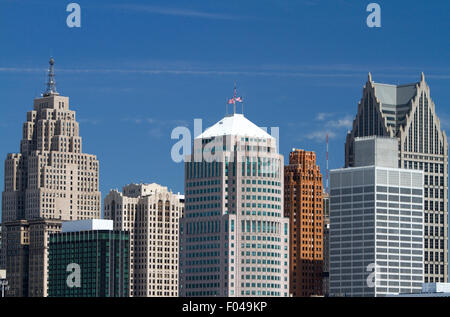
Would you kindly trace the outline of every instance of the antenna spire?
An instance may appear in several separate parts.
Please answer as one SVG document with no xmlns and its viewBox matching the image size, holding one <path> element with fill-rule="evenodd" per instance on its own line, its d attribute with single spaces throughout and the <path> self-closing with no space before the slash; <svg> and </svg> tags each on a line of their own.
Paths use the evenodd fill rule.
<svg viewBox="0 0 450 317">
<path fill-rule="evenodd" d="M 59 94 L 56 90 L 56 86 L 54 70 L 53 68 L 55 61 L 53 57 L 51 59 L 50 57 L 49 64 L 48 77 L 47 88 L 44 94 L 42 95 L 45 97 L 52 95 L 59 95 Z"/>
</svg>

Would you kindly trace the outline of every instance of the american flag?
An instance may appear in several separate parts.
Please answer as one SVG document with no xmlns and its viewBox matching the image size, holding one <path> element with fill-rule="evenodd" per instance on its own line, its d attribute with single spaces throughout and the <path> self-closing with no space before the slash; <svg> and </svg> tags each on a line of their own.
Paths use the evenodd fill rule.
<svg viewBox="0 0 450 317">
<path fill-rule="evenodd" d="M 237 97 L 236 86 L 234 89 L 234 94 L 233 98 L 232 98 L 228 100 L 228 104 L 235 104 L 237 102 L 243 102 L 243 101 L 242 97 Z"/>
</svg>

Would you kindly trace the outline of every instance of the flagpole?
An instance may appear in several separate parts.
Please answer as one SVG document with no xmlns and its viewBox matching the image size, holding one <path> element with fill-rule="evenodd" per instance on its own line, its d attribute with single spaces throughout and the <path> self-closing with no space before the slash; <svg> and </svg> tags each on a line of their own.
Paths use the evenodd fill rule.
<svg viewBox="0 0 450 317">
<path fill-rule="evenodd" d="M 236 113 L 236 102 L 238 102 L 242 103 L 241 107 L 242 113 L 243 116 L 244 112 L 244 108 L 243 101 L 241 97 L 237 97 L 237 89 L 236 84 L 235 82 L 234 90 L 234 94 L 232 98 L 227 101 L 226 110 L 226 115 L 228 115 L 228 105 L 232 103 L 233 105 L 233 115 L 237 114 Z"/>
<path fill-rule="evenodd" d="M 234 111 L 233 115 L 236 114 L 236 99 L 237 95 L 236 90 L 236 82 L 235 82 L 234 86 L 234 90 L 233 105 L 233 111 Z"/>
</svg>

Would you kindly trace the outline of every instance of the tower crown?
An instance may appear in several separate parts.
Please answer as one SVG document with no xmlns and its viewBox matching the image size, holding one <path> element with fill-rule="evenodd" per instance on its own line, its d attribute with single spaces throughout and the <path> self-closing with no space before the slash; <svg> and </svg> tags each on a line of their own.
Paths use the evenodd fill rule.
<svg viewBox="0 0 450 317">
<path fill-rule="evenodd" d="M 246 118 L 245 118 L 243 114 L 236 114 L 226 116 L 221 120 L 212 126 L 207 129 L 200 135 L 195 138 L 196 139 L 209 138 L 213 137 L 230 135 L 252 137 L 256 138 L 269 139 L 274 139 L 274 137 L 269 134 L 265 131 Z"/>
<path fill-rule="evenodd" d="M 49 63 L 48 77 L 47 88 L 43 95 L 45 97 L 47 97 L 53 95 L 59 95 L 59 94 L 56 90 L 56 86 L 54 70 L 53 71 L 54 62 L 55 64 L 54 58 L 50 58 Z"/>
</svg>

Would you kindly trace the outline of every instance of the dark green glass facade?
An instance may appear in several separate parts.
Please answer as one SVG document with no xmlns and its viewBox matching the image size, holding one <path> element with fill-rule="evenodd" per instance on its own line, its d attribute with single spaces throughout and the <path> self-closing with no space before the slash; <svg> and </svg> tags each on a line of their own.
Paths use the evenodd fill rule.
<svg viewBox="0 0 450 317">
<path fill-rule="evenodd" d="M 95 230 L 93 231 L 67 232 L 50 235 L 48 271 L 48 291 L 49 297 L 129 297 L 130 240 L 129 233 L 122 231 Z M 70 287 L 67 281 L 73 271 L 67 269 L 72 262 L 80 266 L 80 287 L 74 286 Z"/>
</svg>

